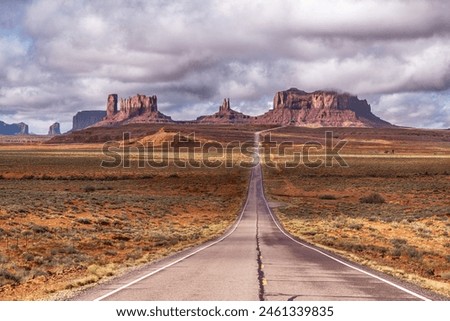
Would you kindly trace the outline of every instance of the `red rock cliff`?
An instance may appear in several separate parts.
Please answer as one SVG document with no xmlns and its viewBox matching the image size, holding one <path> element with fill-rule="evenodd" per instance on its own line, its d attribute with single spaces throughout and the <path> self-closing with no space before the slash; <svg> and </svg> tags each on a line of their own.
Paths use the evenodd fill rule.
<svg viewBox="0 0 450 321">
<path fill-rule="evenodd" d="M 389 127 L 393 125 L 379 118 L 372 113 L 370 105 L 365 100 L 361 100 L 347 93 L 339 93 L 332 91 L 317 91 L 310 93 L 294 88 L 283 91 L 277 92 L 274 97 L 273 104 L 273 109 L 258 118 L 257 123 L 278 124 L 289 124 L 301 126 L 322 127 Z"/>
</svg>

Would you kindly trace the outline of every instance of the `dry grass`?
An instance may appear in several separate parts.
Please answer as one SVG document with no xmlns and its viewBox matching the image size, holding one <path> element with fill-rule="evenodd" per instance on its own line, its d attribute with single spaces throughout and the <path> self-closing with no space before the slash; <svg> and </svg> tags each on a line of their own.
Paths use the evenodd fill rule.
<svg viewBox="0 0 450 321">
<path fill-rule="evenodd" d="M 146 125 L 112 128 L 93 128 L 54 138 L 52 142 L 71 144 L 2 146 L 0 154 L 0 300 L 48 299 L 63 291 L 91 285 L 128 267 L 148 262 L 211 238 L 221 233 L 234 221 L 245 196 L 249 169 L 237 168 L 179 168 L 172 165 L 164 169 L 136 168 L 142 157 L 135 150 L 130 154 L 131 168 L 102 169 L 98 166 L 104 157 L 97 143 L 114 139 L 121 141 L 123 132 L 130 132 L 135 140 L 154 135 L 164 126 L 166 132 L 181 132 L 186 136 L 195 131 L 203 141 L 218 140 L 231 144 L 253 140 L 253 132 L 267 127 L 208 125 Z M 394 129 L 384 130 L 347 128 L 333 130 L 333 138 L 350 141 L 343 150 L 350 167 L 312 168 L 299 167 L 290 169 L 279 166 L 265 169 L 266 189 L 271 199 L 289 205 L 276 211 L 286 228 L 293 234 L 338 252 L 352 259 L 449 295 L 450 274 L 449 239 L 450 219 L 449 132 Z M 296 151 L 322 143 L 326 129 L 284 128 L 273 133 L 273 138 L 293 142 Z M 378 196 L 366 202 L 359 200 L 374 193 L 381 195 L 386 202 L 373 202 Z M 223 160 L 223 156 L 211 152 L 209 160 Z M 287 157 L 273 155 L 277 162 Z M 247 161 L 246 157 L 239 157 L 234 161 Z M 187 160 L 190 156 L 182 153 L 181 157 Z M 312 149 L 313 154 L 322 152 Z"/>
<path fill-rule="evenodd" d="M 360 198 L 360 202 L 362 203 L 371 204 L 382 204 L 386 202 L 386 201 L 383 196 L 382 196 L 378 193 L 371 193 L 370 195 L 364 196 Z"/>
<path fill-rule="evenodd" d="M 392 129 L 386 130 L 345 128 L 337 129 L 300 129 L 291 127 L 272 132 L 272 140 L 293 142 L 295 146 L 284 156 L 273 154 L 272 159 L 277 166 L 265 169 L 265 184 L 269 198 L 274 202 L 288 204 L 275 210 L 287 230 L 293 234 L 312 243 L 336 252 L 358 262 L 397 276 L 450 297 L 450 259 L 449 255 L 450 211 L 450 132 L 445 130 L 435 131 L 423 131 L 412 129 Z M 312 142 L 324 143 L 325 131 L 333 131 L 334 147 L 341 138 L 348 142 L 340 152 L 349 167 L 340 167 L 335 160 L 332 167 L 309 168 L 301 164 L 295 168 L 287 168 L 285 164 L 291 165 L 292 153 L 305 151 L 305 144 Z M 323 151 L 319 145 L 311 150 L 314 159 L 324 160 Z"/>
<path fill-rule="evenodd" d="M 50 146 L 17 148 L 9 147 L 0 152 L 0 292 L 0 300 L 29 300 L 51 298 L 61 292 L 93 284 L 128 267 L 148 262 L 205 241 L 221 234 L 235 219 L 244 200 L 247 184 L 248 170 L 235 167 L 230 169 L 182 168 L 171 166 L 163 169 L 137 168 L 135 162 L 130 169 L 107 169 L 99 167 L 102 157 L 98 146 L 93 145 L 73 149 Z"/>
<path fill-rule="evenodd" d="M 448 258 L 450 223 L 450 177 L 446 172 L 448 168 L 448 159 L 410 159 L 401 161 L 360 158 L 348 158 L 349 168 L 329 168 L 309 169 L 302 166 L 294 169 L 266 169 L 265 173 L 268 195 L 274 201 L 289 205 L 276 210 L 286 229 L 298 237 L 339 252 L 360 262 L 366 263 L 420 284 L 450 297 L 450 284 L 448 276 L 450 272 L 450 263 Z"/>
</svg>

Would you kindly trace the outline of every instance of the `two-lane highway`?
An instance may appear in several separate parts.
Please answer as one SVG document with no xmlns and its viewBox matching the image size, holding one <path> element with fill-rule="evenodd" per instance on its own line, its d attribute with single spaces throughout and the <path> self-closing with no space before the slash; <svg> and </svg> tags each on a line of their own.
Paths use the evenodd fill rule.
<svg viewBox="0 0 450 321">
<path fill-rule="evenodd" d="M 225 236 L 217 240 L 191 250 L 185 251 L 175 256 L 151 265 L 136 275 L 131 275 L 120 280 L 96 287 L 75 298 L 79 300 L 215 300 L 259 300 L 259 293 L 258 270 L 256 240 L 257 222 L 256 218 L 257 214 L 257 180 L 251 179 L 246 203 L 237 222 Z"/>
<path fill-rule="evenodd" d="M 77 300 L 208 300 L 218 301 L 223 300 L 428 300 L 424 297 L 375 274 L 295 239 L 283 231 L 267 204 L 264 194 L 261 165 L 258 163 L 252 170 L 248 193 L 247 201 L 237 222 L 229 232 L 221 238 L 198 247 L 185 251 L 129 274 L 93 288 L 73 299 Z M 255 136 L 255 141 L 259 145 L 259 132 Z"/>
</svg>

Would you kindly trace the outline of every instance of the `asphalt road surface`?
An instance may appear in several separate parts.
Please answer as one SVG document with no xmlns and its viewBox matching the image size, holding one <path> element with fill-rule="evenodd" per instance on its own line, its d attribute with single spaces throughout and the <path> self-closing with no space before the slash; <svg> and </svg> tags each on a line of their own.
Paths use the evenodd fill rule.
<svg viewBox="0 0 450 321">
<path fill-rule="evenodd" d="M 237 222 L 223 237 L 192 249 L 187 250 L 91 289 L 77 296 L 74 300 L 125 300 L 180 301 L 185 300 L 194 301 L 287 300 L 429 300 L 419 291 L 411 290 L 388 277 L 361 267 L 295 239 L 283 231 L 270 209 L 264 196 L 261 167 L 258 165 L 253 168 L 249 188 L 247 201 Z"/>
</svg>

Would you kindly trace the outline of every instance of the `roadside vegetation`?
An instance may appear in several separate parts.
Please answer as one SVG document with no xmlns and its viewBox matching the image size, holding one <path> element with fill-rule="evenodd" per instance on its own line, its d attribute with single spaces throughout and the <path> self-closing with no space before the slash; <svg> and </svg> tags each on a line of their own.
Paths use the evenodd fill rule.
<svg viewBox="0 0 450 321">
<path fill-rule="evenodd" d="M 60 298 L 66 293 L 119 274 L 127 268 L 155 260 L 185 248 L 204 242 L 221 234 L 234 222 L 246 195 L 248 170 L 237 167 L 231 169 L 219 168 L 184 169 L 172 166 L 163 169 L 139 168 L 132 166 L 128 169 L 105 169 L 99 167 L 102 157 L 98 147 L 90 146 L 79 149 L 61 148 L 49 146 L 16 150 L 3 150 L 0 155 L 0 300 L 31 300 Z"/>
<path fill-rule="evenodd" d="M 337 167 L 310 169 L 303 166 L 294 169 L 278 168 L 273 169 L 265 168 L 265 178 L 266 190 L 270 199 L 285 205 L 274 210 L 287 230 L 299 238 L 341 254 L 355 261 L 402 278 L 450 297 L 450 194 L 449 158 L 431 158 L 400 158 L 390 157 L 374 159 L 369 158 L 347 157 L 348 168 Z"/>
</svg>

